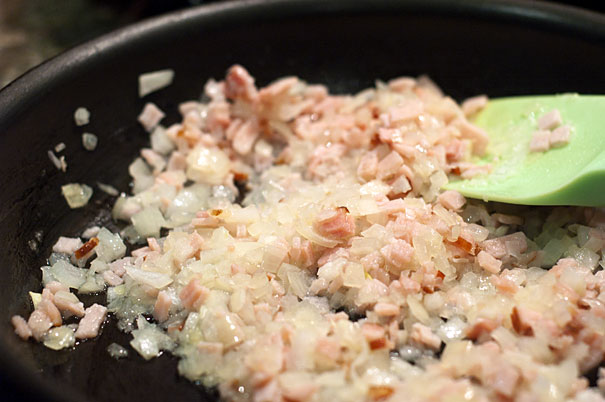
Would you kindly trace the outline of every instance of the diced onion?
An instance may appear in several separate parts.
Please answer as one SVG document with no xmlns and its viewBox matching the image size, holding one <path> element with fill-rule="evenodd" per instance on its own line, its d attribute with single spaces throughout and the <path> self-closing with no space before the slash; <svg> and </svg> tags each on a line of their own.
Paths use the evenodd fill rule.
<svg viewBox="0 0 605 402">
<path fill-rule="evenodd" d="M 143 97 L 151 93 L 166 87 L 172 83 L 174 76 L 174 71 L 171 69 L 166 69 L 142 74 L 138 77 L 139 85 L 139 97 Z"/>
<path fill-rule="evenodd" d="M 96 149 L 98 142 L 98 137 L 95 135 L 91 133 L 86 132 L 82 134 L 82 143 L 84 148 L 89 151 L 92 151 Z"/>
<path fill-rule="evenodd" d="M 74 209 L 82 207 L 86 205 L 93 194 L 93 190 L 88 186 L 84 184 L 70 183 L 61 187 L 62 193 L 68 204 L 70 208 Z"/>
<path fill-rule="evenodd" d="M 58 350 L 74 346 L 75 342 L 75 333 L 73 329 L 67 326 L 62 326 L 50 329 L 45 336 L 43 342 L 46 347 L 53 350 Z"/>
<path fill-rule="evenodd" d="M 131 278 L 137 282 L 159 289 L 163 288 L 167 286 L 173 282 L 173 279 L 168 275 L 156 272 L 144 271 L 144 270 L 132 267 L 126 267 L 126 272 Z"/>
<path fill-rule="evenodd" d="M 78 107 L 74 113 L 74 120 L 77 126 L 81 126 L 85 125 L 89 123 L 90 116 L 90 112 L 86 108 L 82 107 Z"/>
</svg>

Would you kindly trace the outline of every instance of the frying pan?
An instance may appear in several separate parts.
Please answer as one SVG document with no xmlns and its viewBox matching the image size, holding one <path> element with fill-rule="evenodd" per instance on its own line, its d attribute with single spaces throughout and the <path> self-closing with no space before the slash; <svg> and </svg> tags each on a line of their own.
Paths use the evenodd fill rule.
<svg viewBox="0 0 605 402">
<path fill-rule="evenodd" d="M 605 16 L 576 9 L 538 2 L 507 1 L 339 0 L 278 1 L 278 0 L 225 3 L 178 12 L 130 26 L 77 47 L 32 70 L 0 92 L 0 374 L 37 400 L 104 401 L 216 400 L 217 394 L 178 377 L 175 358 L 167 354 L 147 363 L 132 350 L 129 359 L 114 361 L 105 350 L 112 341 L 127 346 L 129 339 L 109 321 L 98 340 L 85 342 L 72 351 L 54 352 L 32 342 L 21 342 L 14 334 L 9 323 L 10 315 L 30 313 L 27 290 L 40 290 L 40 269 L 58 235 L 77 235 L 92 223 L 112 225 L 108 212 L 113 198 L 97 190 L 91 202 L 84 209 L 70 210 L 60 193 L 60 185 L 70 182 L 111 184 L 122 191 L 128 191 L 127 165 L 149 138 L 135 120 L 145 101 L 152 101 L 168 112 L 167 123 L 178 121 L 177 103 L 199 97 L 205 81 L 211 77 L 220 78 L 233 62 L 246 66 L 261 86 L 283 75 L 297 75 L 310 82 L 327 83 L 333 92 L 351 92 L 373 85 L 374 80 L 404 75 L 428 74 L 457 100 L 480 93 L 498 96 L 563 92 L 605 93 Z M 177 73 L 173 85 L 142 100 L 137 97 L 137 78 L 140 73 L 171 67 Z M 80 145 L 82 129 L 73 125 L 73 110 L 82 105 L 92 111 L 91 123 L 84 129 L 99 136 L 99 147 L 93 152 L 86 152 Z M 45 154 L 59 142 L 66 143 L 67 173 L 57 171 Z"/>
</svg>

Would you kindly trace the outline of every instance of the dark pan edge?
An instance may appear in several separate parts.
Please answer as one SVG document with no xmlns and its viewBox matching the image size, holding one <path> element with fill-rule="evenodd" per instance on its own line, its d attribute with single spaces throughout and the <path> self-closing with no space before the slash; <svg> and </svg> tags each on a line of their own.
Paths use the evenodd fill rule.
<svg viewBox="0 0 605 402">
<path fill-rule="evenodd" d="M 491 20 L 504 20 L 578 35 L 597 41 L 605 41 L 605 16 L 571 7 L 537 2 L 500 0 L 491 2 L 468 0 L 459 1 L 437 0 L 429 3 L 421 0 L 398 1 L 394 0 L 360 0 L 356 1 L 338 0 L 327 2 L 320 0 L 253 0 L 236 3 L 224 3 L 181 11 L 145 21 L 108 34 L 79 46 L 60 55 L 27 72 L 0 92 L 0 133 L 13 117 L 27 110 L 28 106 L 41 94 L 54 90 L 61 81 L 69 78 L 70 74 L 87 64 L 101 62 L 106 54 L 119 51 L 127 43 L 139 41 L 149 36 L 158 35 L 168 30 L 183 29 L 190 25 L 205 24 L 212 26 L 220 23 L 231 24 L 238 21 L 261 19 L 273 19 L 297 15 L 374 12 L 386 12 L 463 15 Z M 84 396 L 76 392 L 60 393 L 56 385 L 33 374 L 27 366 L 19 361 L 5 345 L 0 342 L 0 364 L 11 371 L 6 373 L 9 379 L 31 394 L 44 394 L 48 400 L 86 401 Z"/>
</svg>

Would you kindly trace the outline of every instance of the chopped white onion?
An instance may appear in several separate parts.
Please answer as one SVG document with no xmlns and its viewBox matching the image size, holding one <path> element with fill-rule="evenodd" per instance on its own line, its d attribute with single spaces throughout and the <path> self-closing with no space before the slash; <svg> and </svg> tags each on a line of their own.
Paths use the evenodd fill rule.
<svg viewBox="0 0 605 402">
<path fill-rule="evenodd" d="M 124 256 L 126 252 L 126 248 L 119 234 L 114 234 L 105 228 L 101 228 L 97 236 L 99 243 L 95 249 L 97 255 L 100 260 L 106 262 L 111 262 Z"/>
<path fill-rule="evenodd" d="M 167 69 L 163 70 L 160 70 L 139 75 L 138 79 L 139 85 L 139 97 L 143 97 L 151 93 L 161 89 L 168 86 L 172 83 L 174 76 L 174 71 L 171 69 Z"/>
<path fill-rule="evenodd" d="M 77 126 L 81 126 L 85 125 L 89 123 L 90 115 L 90 114 L 89 110 L 83 107 L 78 107 L 74 113 L 74 120 Z"/>
<path fill-rule="evenodd" d="M 43 283 L 46 284 L 53 281 L 57 281 L 71 288 L 77 289 L 86 282 L 88 270 L 75 267 L 66 261 L 64 260 L 60 260 L 51 266 L 42 267 L 43 275 Z"/>
<path fill-rule="evenodd" d="M 70 183 L 61 187 L 62 193 L 68 204 L 70 208 L 74 209 L 82 207 L 86 205 L 92 196 L 94 190 L 85 184 Z"/>
<path fill-rule="evenodd" d="M 98 142 L 98 137 L 95 135 L 91 133 L 86 132 L 82 134 L 82 143 L 84 148 L 89 151 L 92 151 L 96 149 Z"/>
<path fill-rule="evenodd" d="M 112 196 L 117 196 L 119 195 L 119 191 L 114 187 L 110 185 L 99 182 L 97 182 L 97 187 L 98 185 L 99 189 L 108 194 Z"/>
<path fill-rule="evenodd" d="M 141 315 L 136 319 L 137 329 L 132 331 L 133 339 L 130 343 L 133 348 L 145 359 L 148 360 L 159 355 L 161 350 L 171 350 L 175 347 L 173 340 L 154 324 L 149 324 Z"/>
<path fill-rule="evenodd" d="M 145 208 L 131 217 L 131 221 L 135 229 L 140 236 L 144 238 L 151 237 L 159 237 L 161 228 L 166 226 L 166 222 L 158 207 L 149 207 Z"/>
<path fill-rule="evenodd" d="M 107 347 L 107 351 L 111 357 L 117 360 L 117 359 L 124 358 L 128 357 L 128 350 L 122 346 L 116 343 L 112 343 Z"/>
</svg>

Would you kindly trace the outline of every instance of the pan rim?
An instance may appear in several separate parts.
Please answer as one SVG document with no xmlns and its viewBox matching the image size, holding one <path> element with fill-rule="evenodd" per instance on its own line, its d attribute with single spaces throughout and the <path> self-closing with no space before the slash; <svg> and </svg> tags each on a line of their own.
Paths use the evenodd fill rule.
<svg viewBox="0 0 605 402">
<path fill-rule="evenodd" d="M 0 135 L 4 135 L 5 130 L 39 95 L 54 90 L 53 83 L 63 77 L 69 77 L 78 67 L 101 61 L 104 54 L 117 51 L 124 45 L 142 40 L 157 33 L 183 29 L 178 26 L 196 24 L 214 26 L 219 20 L 226 25 L 226 29 L 235 22 L 252 22 L 260 19 L 295 18 L 314 15 L 328 16 L 340 13 L 358 14 L 363 13 L 385 13 L 463 16 L 489 21 L 504 21 L 577 35 L 593 41 L 605 42 L 605 15 L 570 6 L 529 0 L 491 0 L 485 1 L 465 0 L 367 0 L 250 0 L 244 0 L 199 6 L 154 17 L 116 30 L 76 46 L 56 56 L 29 70 L 0 90 Z M 46 378 L 33 374 L 31 368 L 17 358 L 0 338 L 0 369 L 9 383 L 16 385 L 18 390 L 26 390 L 29 396 L 35 396 L 37 400 L 70 401 L 88 400 L 86 396 L 71 388 L 66 392 Z"/>
</svg>

